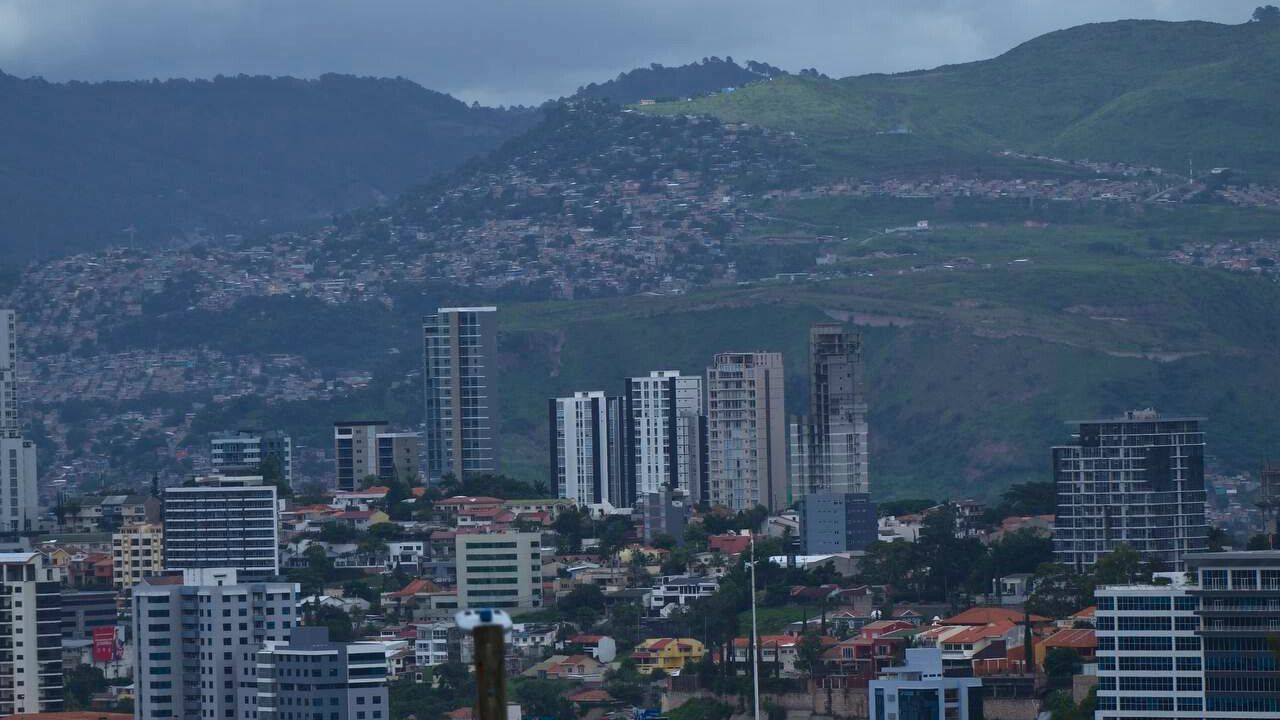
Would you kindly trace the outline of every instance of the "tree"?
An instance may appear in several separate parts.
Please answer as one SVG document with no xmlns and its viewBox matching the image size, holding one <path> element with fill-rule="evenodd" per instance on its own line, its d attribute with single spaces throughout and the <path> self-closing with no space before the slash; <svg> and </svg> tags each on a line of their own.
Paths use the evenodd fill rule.
<svg viewBox="0 0 1280 720">
<path fill-rule="evenodd" d="M 268 455 L 259 464 L 258 473 L 263 479 L 263 484 L 276 486 L 278 496 L 284 498 L 292 498 L 294 493 L 283 473 L 283 469 L 280 459 L 274 455 Z"/>
<path fill-rule="evenodd" d="M 1258 6 L 1252 13 L 1252 21 L 1260 23 L 1273 23 L 1280 22 L 1280 7 L 1273 5 Z"/>
<path fill-rule="evenodd" d="M 330 606 L 320 605 L 313 611 L 309 624 L 315 626 L 323 626 L 328 628 L 330 641 L 337 643 L 345 643 L 352 642 L 356 637 L 351 619 L 344 611 Z"/>
<path fill-rule="evenodd" d="M 1032 572 L 1043 563 L 1052 561 L 1052 540 L 1030 529 L 1022 529 L 1005 535 L 998 541 L 990 546 L 992 557 L 992 566 L 1001 575 Z"/>
<path fill-rule="evenodd" d="M 668 533 L 658 533 L 652 539 L 651 546 L 658 549 L 671 550 L 677 546 L 677 539 Z"/>
<path fill-rule="evenodd" d="M 604 603 L 603 592 L 599 586 L 594 584 L 582 584 L 576 586 L 563 598 L 557 602 L 557 609 L 583 630 L 589 629 L 599 616 Z"/>
<path fill-rule="evenodd" d="M 1151 570 L 1143 555 L 1126 544 L 1121 544 L 1097 560 L 1093 568 L 1094 584 L 1101 585 L 1148 583 L 1151 579 Z"/>
<path fill-rule="evenodd" d="M 1037 570 L 1035 580 L 1035 587 L 1026 604 L 1026 608 L 1031 612 L 1049 617 L 1066 617 L 1088 606 L 1092 599 L 1092 584 L 1087 576 L 1079 574 L 1067 567 L 1052 563 L 1046 563 Z"/>
<path fill-rule="evenodd" d="M 907 498 L 888 501 L 881 503 L 877 506 L 878 513 L 881 517 L 885 517 L 919 513 L 938 504 L 933 499 Z"/>
<path fill-rule="evenodd" d="M 1061 684 L 1063 680 L 1068 679 L 1078 671 L 1082 664 L 1082 658 L 1076 650 L 1068 648 L 1055 647 L 1048 650 L 1045 660 L 1045 673 L 1057 684 Z"/>
<path fill-rule="evenodd" d="M 79 665 L 65 675 L 64 681 L 65 689 L 65 704 L 67 710 L 80 710 L 89 709 L 92 696 L 107 690 L 108 684 L 101 669 L 88 665 Z"/>
<path fill-rule="evenodd" d="M 1030 481 L 1012 485 L 1002 493 L 1000 502 L 987 511 L 988 522 L 997 523 L 1006 517 L 1043 515 L 1055 513 L 1056 508 L 1056 487 L 1052 481 Z"/>
<path fill-rule="evenodd" d="M 729 720 L 733 713 L 733 707 L 727 704 L 711 698 L 701 697 L 695 697 L 666 714 L 672 720 Z"/>
<path fill-rule="evenodd" d="M 708 541 L 708 532 L 705 526 L 701 523 L 691 523 L 686 526 L 684 533 L 684 538 L 686 546 L 693 552 L 701 552 L 706 550 Z"/>
<path fill-rule="evenodd" d="M 821 675 L 822 666 L 820 658 L 824 648 L 817 633 L 810 630 L 803 635 L 798 645 L 795 663 L 796 669 L 804 673 L 812 680 Z"/>
<path fill-rule="evenodd" d="M 525 714 L 536 717 L 573 718 L 576 717 L 572 704 L 566 699 L 573 686 L 571 682 L 565 681 L 534 679 L 522 679 L 515 684 L 513 696 L 521 705 Z"/>
</svg>

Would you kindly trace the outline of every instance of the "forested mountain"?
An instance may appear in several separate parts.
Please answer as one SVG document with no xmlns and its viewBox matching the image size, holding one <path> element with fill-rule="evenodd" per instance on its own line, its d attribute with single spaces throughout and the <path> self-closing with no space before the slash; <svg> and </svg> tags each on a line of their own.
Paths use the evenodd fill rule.
<svg viewBox="0 0 1280 720">
<path fill-rule="evenodd" d="M 740 66 L 730 57 L 725 58 L 711 57 L 700 61 L 670 68 L 656 63 L 646 68 L 638 68 L 621 74 L 615 79 L 601 83 L 592 83 L 579 89 L 575 97 L 581 99 L 598 99 L 620 104 L 636 103 L 643 99 L 681 99 L 699 96 L 741 86 L 772 77 L 786 75 L 785 71 L 765 63 L 750 61 Z"/>
<path fill-rule="evenodd" d="M 906 133 L 945 149 L 988 152 L 1009 149 L 1043 152 L 1065 157 L 1159 165 L 1185 173 L 1189 159 L 1198 167 L 1228 166 L 1267 180 L 1280 176 L 1280 150 L 1272 133 L 1280 118 L 1280 22 L 1267 20 L 1231 25 L 1203 22 L 1134 21 L 1084 25 L 1039 36 L 993 59 L 892 75 L 863 75 L 835 80 L 790 76 L 689 102 L 672 103 L 644 109 L 654 112 L 711 114 L 726 120 L 746 121 L 799 132 L 835 153 L 845 148 L 888 145 Z"/>
<path fill-rule="evenodd" d="M 340 211 L 375 204 L 436 173 L 490 149 L 537 122 L 536 111 L 478 108 L 405 80 L 326 75 L 314 80 L 252 76 L 222 77 L 206 81 L 55 83 L 0 74 L 0 242 L 10 257 L 26 258 L 109 244 L 166 242 L 178 234 L 202 227 L 215 234 L 296 225 Z"/>
</svg>

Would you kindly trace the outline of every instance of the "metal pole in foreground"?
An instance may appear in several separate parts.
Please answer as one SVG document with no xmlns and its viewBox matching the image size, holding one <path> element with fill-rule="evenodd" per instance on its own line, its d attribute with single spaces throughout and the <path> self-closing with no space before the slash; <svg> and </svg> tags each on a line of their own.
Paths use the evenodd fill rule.
<svg viewBox="0 0 1280 720">
<path fill-rule="evenodd" d="M 477 687 L 476 720 L 505 720 L 506 710 L 504 655 L 504 629 L 497 625 L 482 625 L 474 629 L 475 661 Z"/>
<path fill-rule="evenodd" d="M 750 545 L 751 549 L 751 596 L 753 664 L 754 720 L 760 720 L 759 660 L 760 649 L 756 615 L 756 561 L 754 545 L 754 531 L 750 531 L 751 535 Z"/>
</svg>

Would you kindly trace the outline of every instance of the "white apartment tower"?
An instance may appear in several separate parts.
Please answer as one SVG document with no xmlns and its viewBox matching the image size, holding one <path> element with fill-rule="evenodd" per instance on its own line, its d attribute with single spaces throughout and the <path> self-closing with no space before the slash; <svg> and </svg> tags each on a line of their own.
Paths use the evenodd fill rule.
<svg viewBox="0 0 1280 720">
<path fill-rule="evenodd" d="M 63 687 L 60 584 L 52 567 L 46 567 L 42 555 L 34 552 L 0 553 L 0 717 L 26 713 L 58 712 L 63 709 Z"/>
<path fill-rule="evenodd" d="M 265 579 L 279 574 L 278 549 L 278 516 L 277 491 L 275 485 L 261 485 L 262 477 L 209 476 L 197 479 L 195 486 L 172 486 L 165 489 L 163 539 L 165 568 L 172 571 L 199 568 L 234 568 L 242 579 Z"/>
<path fill-rule="evenodd" d="M 627 481 L 627 506 L 634 506 L 639 499 L 665 489 L 676 490 L 695 502 L 701 499 L 706 483 L 705 420 L 702 377 L 683 375 L 678 371 L 651 371 L 648 376 L 626 378 L 623 396 L 626 443 L 625 457 Z"/>
<path fill-rule="evenodd" d="M 711 505 L 720 505 L 736 511 L 763 505 L 773 514 L 787 507 L 786 425 L 783 360 L 781 352 L 718 353 L 707 371 L 708 493 L 704 499 Z"/>
<path fill-rule="evenodd" d="M 182 585 L 145 581 L 134 587 L 132 599 L 136 686 L 135 717 L 141 720 L 183 718 L 208 718 L 212 720 L 255 720 L 259 704 L 257 654 L 267 643 L 287 641 L 298 620 L 296 608 L 300 587 L 293 583 L 241 583 L 233 569 L 203 568 L 184 571 Z"/>
<path fill-rule="evenodd" d="M 600 505 L 623 506 L 625 502 L 622 462 L 621 398 L 607 396 L 603 391 L 577 392 L 572 397 L 556 398 L 549 401 L 551 469 L 559 497 L 571 499 L 581 505 Z"/>
<path fill-rule="evenodd" d="M 15 312 L 11 310 L 0 310 L 0 532 L 16 532 L 34 527 L 38 514 L 37 455 L 34 443 L 22 437 L 20 424 L 17 382 L 17 337 Z"/>
</svg>

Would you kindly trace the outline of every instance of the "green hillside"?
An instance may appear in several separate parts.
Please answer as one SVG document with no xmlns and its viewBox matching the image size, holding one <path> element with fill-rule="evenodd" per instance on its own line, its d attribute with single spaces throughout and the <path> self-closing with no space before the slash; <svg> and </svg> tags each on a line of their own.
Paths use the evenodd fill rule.
<svg viewBox="0 0 1280 720">
<path fill-rule="evenodd" d="M 1268 177 L 1280 174 L 1280 160 L 1269 132 L 1280 109 L 1280 70 L 1276 62 L 1280 32 L 1271 22 L 1229 25 L 1201 22 L 1125 21 L 1081 26 L 1037 37 L 993 59 L 893 75 L 868 75 L 832 80 L 787 76 L 707 98 L 644 107 L 648 112 L 704 114 L 801 132 L 823 150 L 849 144 L 892 142 L 893 132 L 906 132 L 957 150 L 980 152 L 1013 148 L 1084 158 L 1157 164 L 1171 169 L 1184 169 L 1189 153 L 1199 167 L 1226 165 Z"/>
<path fill-rule="evenodd" d="M 514 304 L 501 306 L 501 358 L 506 470 L 525 479 L 546 477 L 546 398 L 588 388 L 620 392 L 622 376 L 662 368 L 701 373 L 714 352 L 732 349 L 782 350 L 787 364 L 787 404 L 791 412 L 802 412 L 806 402 L 805 337 L 810 322 L 837 317 L 861 329 L 867 340 L 873 485 L 878 497 L 933 495 L 992 497 L 1013 482 L 1046 478 L 1048 446 L 1067 440 L 1065 422 L 1150 405 L 1165 411 L 1208 415 L 1211 453 L 1219 470 L 1250 470 L 1274 440 L 1280 411 L 1272 400 L 1280 391 L 1280 286 L 1245 275 L 1152 263 L 1109 254 L 1073 264 L 1046 254 L 1041 262 L 960 272 L 893 275 L 821 283 L 773 284 L 710 291 L 678 297 L 633 297 L 591 301 Z M 420 421 L 419 386 L 387 380 L 413 371 L 418 356 L 407 351 L 380 361 L 379 379 L 366 393 L 335 403 L 268 403 L 250 397 L 203 417 L 199 427 L 212 430 L 235 420 L 289 428 L 303 444 L 326 445 L 325 427 L 330 416 L 377 414 L 408 425 Z M 422 307 L 365 307 L 354 312 L 308 306 L 296 309 L 314 326 L 347 327 L 358 314 L 361 327 L 387 344 L 412 349 L 417 331 L 413 319 L 436 299 L 422 298 Z M 266 352 L 298 346 L 288 300 L 275 307 L 274 328 L 246 327 Z M 342 331 L 312 336 L 303 352 L 318 362 L 341 343 Z M 216 345 L 236 346 L 237 333 L 216 334 Z"/>
<path fill-rule="evenodd" d="M 0 241 L 9 257 L 23 260 L 130 242 L 123 228 L 134 228 L 138 245 L 160 245 L 200 229 L 214 235 L 299 227 L 341 212 L 378 203 L 492 148 L 538 122 L 537 112 L 474 107 L 406 80 L 327 75 L 314 80 L 249 76 L 143 82 L 57 83 L 0 74 Z"/>
</svg>

